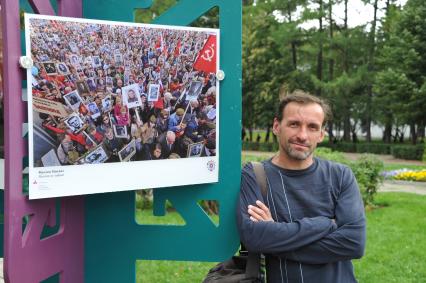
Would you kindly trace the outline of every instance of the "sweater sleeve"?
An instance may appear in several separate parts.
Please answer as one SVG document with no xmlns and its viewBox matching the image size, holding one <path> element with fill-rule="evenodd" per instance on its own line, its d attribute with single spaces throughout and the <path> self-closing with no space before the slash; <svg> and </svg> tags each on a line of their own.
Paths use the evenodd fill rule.
<svg viewBox="0 0 426 283">
<path fill-rule="evenodd" d="M 255 200 L 260 200 L 265 203 L 261 194 L 260 188 L 258 187 L 251 164 L 245 167 L 242 172 L 241 187 L 238 205 L 237 206 L 237 223 L 241 240 L 249 252 L 258 252 L 272 254 L 283 253 L 297 249 L 312 243 L 322 238 L 336 228 L 331 219 L 321 216 L 310 218 L 304 218 L 291 223 L 281 222 L 255 222 L 251 220 L 248 211 L 248 205 L 255 205 Z"/>
<path fill-rule="evenodd" d="M 343 181 L 342 189 L 337 201 L 335 212 L 336 221 L 338 228 L 321 239 L 294 250 L 280 255 L 288 259 L 309 264 L 324 264 L 338 261 L 355 259 L 363 256 L 365 248 L 366 236 L 366 225 L 364 208 L 359 189 L 354 176 L 352 172 L 349 168 L 345 167 L 341 177 Z"/>
</svg>

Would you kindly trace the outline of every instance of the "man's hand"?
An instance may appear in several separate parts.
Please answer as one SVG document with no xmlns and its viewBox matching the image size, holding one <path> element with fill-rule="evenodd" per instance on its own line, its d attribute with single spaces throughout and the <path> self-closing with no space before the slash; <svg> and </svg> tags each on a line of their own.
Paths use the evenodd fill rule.
<svg viewBox="0 0 426 283">
<path fill-rule="evenodd" d="M 256 203 L 257 206 L 249 205 L 248 208 L 248 212 L 250 216 L 250 219 L 255 222 L 262 221 L 270 221 L 274 222 L 274 221 L 271 215 L 270 211 L 267 206 L 264 205 L 261 201 L 257 200 Z"/>
</svg>

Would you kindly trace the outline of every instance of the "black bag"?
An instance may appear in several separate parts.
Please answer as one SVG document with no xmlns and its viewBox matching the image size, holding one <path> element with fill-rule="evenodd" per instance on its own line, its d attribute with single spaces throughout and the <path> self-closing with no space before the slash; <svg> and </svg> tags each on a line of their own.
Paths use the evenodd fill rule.
<svg viewBox="0 0 426 283">
<path fill-rule="evenodd" d="M 218 264 L 210 270 L 202 283 L 265 283 L 265 279 L 264 270 L 261 263 L 261 255 L 259 254 L 247 252 L 242 245 L 238 256 L 233 256 L 232 258 Z M 252 162 L 253 167 L 257 182 L 261 190 L 264 199 L 266 199 L 266 176 L 263 165 L 258 162 Z"/>
</svg>

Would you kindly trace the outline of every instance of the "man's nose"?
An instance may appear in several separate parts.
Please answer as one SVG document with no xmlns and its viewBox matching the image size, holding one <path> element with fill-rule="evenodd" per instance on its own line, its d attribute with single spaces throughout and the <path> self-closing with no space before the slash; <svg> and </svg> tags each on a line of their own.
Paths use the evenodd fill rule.
<svg viewBox="0 0 426 283">
<path fill-rule="evenodd" d="M 298 133 L 297 132 L 297 136 L 300 140 L 304 141 L 308 138 L 307 129 L 306 127 L 302 126 L 301 128 L 300 126 Z"/>
</svg>

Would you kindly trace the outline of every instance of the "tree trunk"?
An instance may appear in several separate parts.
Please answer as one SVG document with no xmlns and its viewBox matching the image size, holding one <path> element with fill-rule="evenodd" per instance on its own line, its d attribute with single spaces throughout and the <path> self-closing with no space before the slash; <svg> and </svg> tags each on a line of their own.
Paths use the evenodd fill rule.
<svg viewBox="0 0 426 283">
<path fill-rule="evenodd" d="M 329 0 L 329 10 L 329 35 L 330 47 L 330 51 L 332 50 L 333 38 L 333 25 L 332 12 L 333 0 Z M 334 60 L 332 56 L 330 56 L 329 65 L 329 81 L 332 81 L 334 76 Z"/>
<path fill-rule="evenodd" d="M 350 94 L 346 91 L 341 93 L 343 101 L 343 109 L 344 113 L 346 113 L 344 118 L 343 119 L 343 140 L 349 142 L 350 140 L 350 105 L 349 98 Z M 347 74 L 349 73 L 348 44 L 348 36 L 349 38 L 348 29 L 348 0 L 345 0 L 344 7 L 345 5 L 344 16 L 344 28 L 343 33 L 345 38 L 345 42 L 343 56 L 343 71 Z"/>
<path fill-rule="evenodd" d="M 249 127 L 249 141 L 252 142 L 253 140 L 253 128 L 251 127 Z"/>
<path fill-rule="evenodd" d="M 328 130 L 329 144 L 333 144 L 334 142 L 333 126 L 333 122 L 331 121 L 329 121 L 328 124 Z"/>
<path fill-rule="evenodd" d="M 347 113 L 344 118 L 344 122 L 343 131 L 344 131 L 343 136 L 343 140 L 347 142 L 350 142 L 351 138 L 350 139 L 351 129 L 350 117 Z"/>
<path fill-rule="evenodd" d="M 370 79 L 373 75 L 374 67 L 375 47 L 376 43 L 375 38 L 376 30 L 377 16 L 378 4 L 378 0 L 374 0 L 374 14 L 370 36 L 370 41 L 368 61 L 368 71 L 370 74 Z M 372 115 L 371 111 L 372 101 L 372 94 L 373 90 L 372 81 L 368 83 L 367 89 L 366 122 L 366 138 L 367 142 L 371 142 L 371 131 Z"/>
<path fill-rule="evenodd" d="M 269 125 L 267 128 L 267 132 L 266 133 L 264 142 L 269 142 L 270 136 L 270 131 L 271 127 Z"/>
<path fill-rule="evenodd" d="M 423 122 L 418 125 L 417 134 L 418 139 L 420 139 L 420 142 L 424 142 L 425 136 L 425 126 Z"/>
<path fill-rule="evenodd" d="M 296 41 L 292 40 L 291 43 L 292 60 L 293 70 L 296 70 L 297 68 L 297 52 Z M 290 2 L 287 2 L 287 11 L 288 21 L 291 25 L 292 21 L 292 10 L 290 4 Z"/>
<path fill-rule="evenodd" d="M 417 136 L 416 127 L 415 123 L 410 123 L 410 136 L 411 142 L 414 146 L 417 142 Z"/>
<path fill-rule="evenodd" d="M 296 70 L 297 68 L 297 53 L 296 44 L 293 40 L 291 43 L 292 54 L 293 70 Z"/>
<path fill-rule="evenodd" d="M 320 13 L 319 20 L 319 32 L 320 36 L 319 45 L 319 49 L 317 57 L 317 78 L 321 83 L 323 79 L 323 1 L 319 0 L 319 9 Z M 317 96 L 321 96 L 322 91 L 320 86 L 316 91 Z"/>
<path fill-rule="evenodd" d="M 392 123 L 388 122 L 385 124 L 385 128 L 383 132 L 383 142 L 386 143 L 390 143 L 391 141 L 392 127 Z"/>
<path fill-rule="evenodd" d="M 348 0 L 345 0 L 344 5 L 345 9 L 344 7 L 344 34 L 345 40 L 343 62 L 343 68 L 346 73 L 348 73 L 349 68 L 348 59 L 348 50 L 347 46 L 348 34 Z"/>
</svg>

